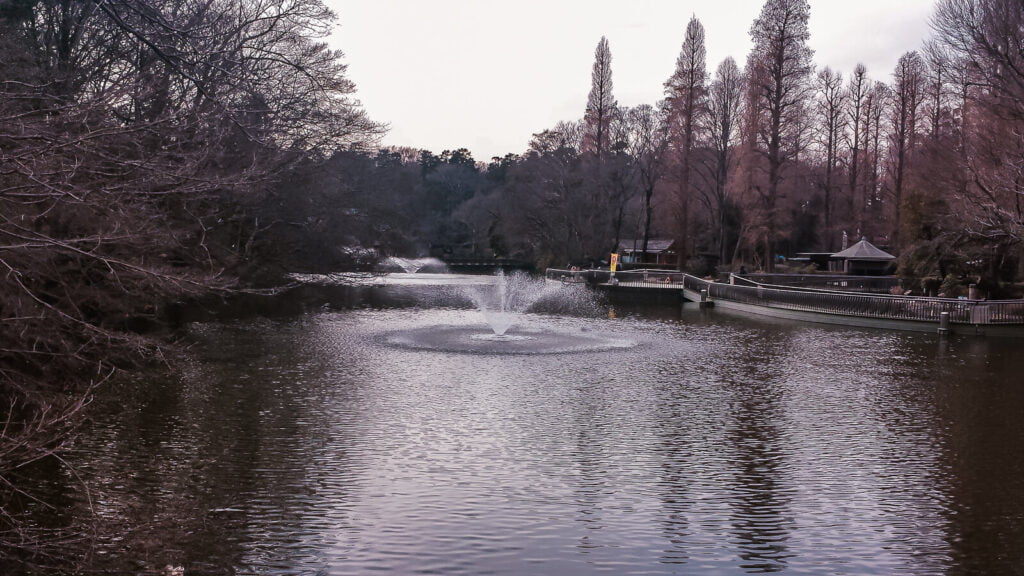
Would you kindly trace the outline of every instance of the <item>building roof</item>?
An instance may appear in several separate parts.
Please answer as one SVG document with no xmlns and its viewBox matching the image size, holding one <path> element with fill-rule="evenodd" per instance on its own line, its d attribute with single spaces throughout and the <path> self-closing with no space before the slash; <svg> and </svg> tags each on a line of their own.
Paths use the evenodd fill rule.
<svg viewBox="0 0 1024 576">
<path fill-rule="evenodd" d="M 833 254 L 832 259 L 854 260 L 867 261 L 889 261 L 896 260 L 896 257 L 876 247 L 865 239 L 861 240 L 843 251 Z"/>
<path fill-rule="evenodd" d="M 648 239 L 647 248 L 647 253 L 654 254 L 671 250 L 675 240 L 669 239 L 653 239 Z M 643 239 L 621 240 L 618 247 L 619 253 L 639 253 L 643 251 Z"/>
</svg>

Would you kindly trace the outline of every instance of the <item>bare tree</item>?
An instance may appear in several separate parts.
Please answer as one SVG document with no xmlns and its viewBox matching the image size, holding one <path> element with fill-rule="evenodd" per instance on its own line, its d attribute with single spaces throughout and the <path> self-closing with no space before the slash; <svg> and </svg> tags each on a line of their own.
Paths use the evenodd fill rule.
<svg viewBox="0 0 1024 576">
<path fill-rule="evenodd" d="M 916 51 L 909 51 L 899 59 L 894 74 L 891 146 L 892 159 L 893 201 L 894 218 L 893 227 L 893 245 L 898 247 L 902 205 L 908 168 L 917 141 L 919 113 L 925 76 L 925 64 Z"/>
<path fill-rule="evenodd" d="M 970 69 L 973 82 L 986 89 L 975 94 L 980 98 L 985 98 L 985 106 L 1006 119 L 1016 120 L 1024 116 L 1024 47 L 1020 40 L 1024 34 L 1024 7 L 1012 0 L 941 0 L 938 4 L 931 24 L 937 35 L 936 42 L 951 53 L 964 59 L 964 64 Z"/>
<path fill-rule="evenodd" d="M 726 262 L 728 257 L 726 233 L 727 185 L 734 162 L 734 151 L 737 141 L 741 119 L 743 96 L 743 74 L 732 57 L 728 57 L 719 64 L 710 86 L 708 101 L 707 129 L 710 147 L 714 151 L 711 171 L 710 202 L 715 231 L 715 242 L 721 262 Z"/>
<path fill-rule="evenodd" d="M 534 134 L 528 145 L 528 152 L 539 154 L 551 153 L 561 149 L 571 150 L 578 154 L 582 152 L 584 136 L 586 131 L 583 122 L 572 122 L 560 121 L 553 128 Z"/>
<path fill-rule="evenodd" d="M 375 139 L 382 132 L 350 98 L 354 89 L 337 54 L 322 43 L 333 17 L 320 0 L 185 2 L 150 0 L 109 0 L 102 2 L 25 2 L 19 10 L 0 11 L 0 212 L 0 417 L 10 424 L 0 442 L 0 486 L 7 471 L 25 460 L 49 454 L 83 400 L 82 391 L 120 367 L 159 357 L 161 342 L 138 334 L 166 319 L 166 303 L 236 286 L 239 275 L 256 268 L 251 256 L 258 237 L 273 225 L 252 209 L 279 169 L 338 147 L 358 147 Z M 16 457 L 4 445 L 10 437 L 25 438 L 25 432 L 37 439 Z"/>
<path fill-rule="evenodd" d="M 848 83 L 846 96 L 848 125 L 851 129 L 845 132 L 849 145 L 848 167 L 849 181 L 847 204 L 847 216 L 851 222 L 858 222 L 865 205 L 856 201 L 860 187 L 861 169 L 864 163 L 864 155 L 862 147 L 866 144 L 862 138 L 861 127 L 867 95 L 870 88 L 866 67 L 858 62 Z M 859 223 L 857 228 L 863 228 Z"/>
<path fill-rule="evenodd" d="M 766 164 L 767 180 L 765 189 L 760 191 L 762 239 L 766 265 L 770 271 L 774 266 L 774 249 L 777 233 L 777 206 L 787 166 L 796 159 L 805 140 L 803 131 L 806 127 L 807 107 L 812 89 L 810 78 L 813 68 L 811 61 L 813 52 L 808 46 L 809 33 L 808 24 L 810 9 L 807 0 L 768 0 L 750 30 L 754 45 L 749 57 L 747 68 L 755 108 L 752 112 L 753 128 L 759 145 L 758 149 Z"/>
<path fill-rule="evenodd" d="M 668 148 L 667 125 L 661 108 L 656 108 L 650 105 L 641 105 L 629 110 L 628 121 L 630 128 L 629 153 L 632 158 L 639 182 L 642 199 L 642 239 L 641 250 L 645 262 L 650 238 L 653 212 L 652 201 L 655 190 L 664 175 L 664 157 Z"/>
<path fill-rule="evenodd" d="M 589 156 L 582 152 L 586 131 L 585 120 L 574 122 L 559 122 L 555 127 L 533 135 L 527 155 L 510 171 L 509 181 L 502 191 L 507 200 L 502 208 L 508 212 L 508 236 L 517 237 L 536 257 L 540 264 L 564 265 L 569 261 L 592 260 L 601 256 L 608 247 L 609 235 L 605 217 L 607 202 L 595 200 L 594 190 L 589 186 L 591 165 L 584 160 Z M 598 222 L 602 222 L 602 227 L 595 227 Z"/>
<path fill-rule="evenodd" d="M 608 190 L 607 199 L 608 203 L 606 213 L 610 216 L 611 236 L 610 252 L 617 252 L 627 221 L 633 221 L 629 214 L 631 205 L 638 192 L 639 175 L 635 159 L 630 153 L 630 144 L 633 137 L 633 129 L 630 109 L 619 108 L 609 131 L 611 148 L 609 156 L 603 167 L 604 183 Z"/>
<path fill-rule="evenodd" d="M 1020 159 L 1024 145 L 1024 44 L 1024 5 L 1014 0 L 941 0 L 937 5 L 932 22 L 937 42 L 947 54 L 962 66 L 964 81 L 959 82 L 964 103 L 961 114 L 963 124 L 965 189 L 959 194 L 970 234 L 1000 246 L 1019 245 L 1024 238 L 1024 167 Z"/>
<path fill-rule="evenodd" d="M 881 191 L 882 183 L 883 153 L 885 121 L 890 104 L 891 94 L 888 85 L 875 80 L 865 98 L 861 128 L 861 132 L 864 149 L 864 166 L 866 171 L 861 192 L 858 230 L 859 234 L 867 235 L 871 232 L 880 232 L 883 205 Z"/>
<path fill-rule="evenodd" d="M 955 69 L 951 70 L 951 66 L 955 61 L 940 44 L 932 41 L 925 44 L 923 51 L 923 57 L 926 73 L 924 78 L 923 95 L 923 114 L 927 121 L 927 135 L 933 141 L 938 140 L 944 133 L 952 129 L 950 98 L 950 85 L 955 79 Z"/>
<path fill-rule="evenodd" d="M 818 93 L 816 108 L 818 119 L 818 133 L 823 154 L 824 168 L 824 177 L 821 184 L 824 195 L 823 201 L 826 247 L 829 251 L 833 250 L 835 236 L 833 228 L 833 194 L 835 183 L 835 173 L 838 168 L 838 151 L 841 135 L 844 130 L 845 93 L 843 89 L 843 81 L 841 73 L 834 72 L 831 68 L 825 67 L 816 76 Z"/>
<path fill-rule="evenodd" d="M 766 267 L 772 269 L 778 214 L 776 210 L 786 166 L 795 160 L 800 152 L 811 87 L 809 81 L 812 66 L 810 60 L 812 53 L 806 44 L 809 35 L 807 25 L 809 6 L 803 0 L 769 0 L 750 31 L 755 43 L 748 66 L 757 109 L 755 132 L 759 145 L 758 149 L 766 161 L 767 180 L 765 189 L 761 191 L 762 225 L 765 231 L 763 242 Z"/>
<path fill-rule="evenodd" d="M 690 254 L 690 238 L 692 234 L 690 219 L 691 183 L 696 130 L 700 127 L 706 114 L 707 82 L 705 36 L 703 25 L 694 16 L 688 24 L 674 73 L 665 84 L 665 105 L 676 178 L 676 246 L 680 269 Z"/>
</svg>

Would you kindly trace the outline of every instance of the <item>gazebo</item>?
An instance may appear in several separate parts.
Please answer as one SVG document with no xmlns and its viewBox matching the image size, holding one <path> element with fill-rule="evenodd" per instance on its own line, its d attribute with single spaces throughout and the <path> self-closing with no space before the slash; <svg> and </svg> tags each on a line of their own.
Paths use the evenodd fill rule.
<svg viewBox="0 0 1024 576">
<path fill-rule="evenodd" d="M 830 266 L 833 271 L 841 271 L 847 274 L 856 275 L 885 275 L 898 258 L 878 248 L 863 238 L 858 242 L 842 251 L 832 255 Z"/>
</svg>

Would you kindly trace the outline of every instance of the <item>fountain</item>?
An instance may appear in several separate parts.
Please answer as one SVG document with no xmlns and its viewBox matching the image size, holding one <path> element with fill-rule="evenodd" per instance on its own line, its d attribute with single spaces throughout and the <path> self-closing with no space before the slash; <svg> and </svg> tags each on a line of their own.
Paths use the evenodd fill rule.
<svg viewBox="0 0 1024 576">
<path fill-rule="evenodd" d="M 408 274 L 414 274 L 425 268 L 446 270 L 445 264 L 440 260 L 436 258 L 416 258 L 412 259 L 393 256 L 387 258 L 381 263 L 380 267 L 382 271 L 395 271 L 399 270 Z"/>
<path fill-rule="evenodd" d="M 463 300 L 470 300 L 483 317 L 484 325 L 457 325 L 431 326 L 387 334 L 386 340 L 389 344 L 407 348 L 469 353 L 496 354 L 541 354 L 600 351 L 632 347 L 636 343 L 632 340 L 612 337 L 590 332 L 584 328 L 573 330 L 557 330 L 550 327 L 519 326 L 525 318 L 537 319 L 531 312 L 544 312 L 575 316 L 597 316 L 600 309 L 593 296 L 585 287 L 544 281 L 520 272 L 507 275 L 500 271 L 487 282 L 457 285 Z"/>
<path fill-rule="evenodd" d="M 492 339 L 499 340 L 517 339 L 518 337 L 507 333 L 519 317 L 537 303 L 546 298 L 563 298 L 562 286 L 557 284 L 549 284 L 542 280 L 536 280 L 524 273 L 518 272 L 507 276 L 500 269 L 495 277 L 495 283 L 490 286 L 466 286 L 465 291 L 492 330 Z"/>
</svg>

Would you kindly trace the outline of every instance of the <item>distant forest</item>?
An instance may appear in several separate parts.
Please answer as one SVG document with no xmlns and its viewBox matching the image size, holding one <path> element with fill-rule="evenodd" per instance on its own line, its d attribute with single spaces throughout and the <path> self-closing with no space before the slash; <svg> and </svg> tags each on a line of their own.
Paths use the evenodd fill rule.
<svg viewBox="0 0 1024 576">
<path fill-rule="evenodd" d="M 711 69 L 705 59 L 705 30 L 697 17 L 686 24 L 676 68 L 665 79 L 663 100 L 626 109 L 614 98 L 611 47 L 604 37 L 596 46 L 589 100 L 581 115 L 534 134 L 527 150 L 480 162 L 463 149 L 439 152 L 378 147 L 386 128 L 359 107 L 341 55 L 324 42 L 336 17 L 318 0 L 0 0 L 0 421 L 0 495 L 15 487 L 18 466 L 59 451 L 93 387 L 125 366 L 162 359 L 167 339 L 151 336 L 167 323 L 169 304 L 206 296 L 277 287 L 286 273 L 364 269 L 385 256 L 499 257 L 523 260 L 537 266 L 601 263 L 621 240 L 674 239 L 681 269 L 694 270 L 712 260 L 720 269 L 773 269 L 779 255 L 836 250 L 863 237 L 899 256 L 899 273 L 909 279 L 970 279 L 993 297 L 1009 295 L 1020 276 L 1024 204 L 1024 7 L 1020 0 L 939 0 L 932 18 L 933 36 L 918 50 L 903 54 L 894 71 L 816 69 L 809 43 L 807 0 L 768 0 L 750 29 L 754 47 L 743 63 L 729 57 Z M 0 496 L 0 524 L 16 527 L 7 496 Z"/>
<path fill-rule="evenodd" d="M 293 226 L 285 227 L 288 267 L 334 270 L 362 248 L 382 255 L 516 258 L 542 267 L 600 263 L 624 240 L 634 240 L 639 251 L 652 238 L 675 240 L 678 268 L 702 274 L 745 267 L 772 271 L 779 259 L 803 252 L 835 252 L 863 237 L 900 257 L 898 273 L 909 280 L 948 279 L 946 293 L 956 293 L 958 281 L 978 283 L 993 297 L 1011 296 L 1021 271 L 1021 197 L 1024 21 L 1019 1 L 941 1 L 931 19 L 934 35 L 919 49 L 902 55 L 893 71 L 816 69 L 809 44 L 807 1 L 769 1 L 749 30 L 755 46 L 742 65 L 730 56 L 710 70 L 705 58 L 705 30 L 696 16 L 686 26 L 675 70 L 665 80 L 663 101 L 631 107 L 619 106 L 614 98 L 611 49 L 605 37 L 596 46 L 589 100 L 579 119 L 565 121 L 534 135 L 526 151 L 480 162 L 464 149 L 435 153 L 425 150 L 389 149 L 370 154 L 350 149 L 297 168 L 274 193 Z"/>
</svg>

